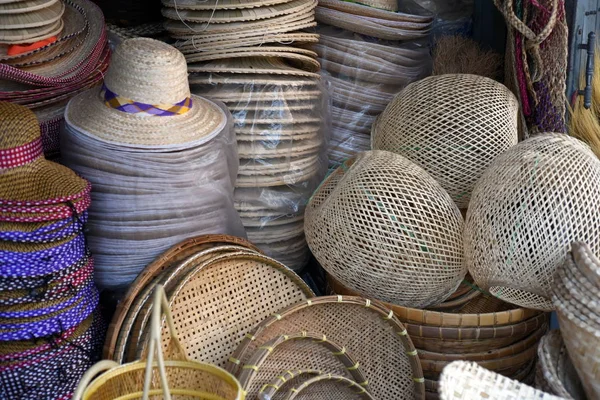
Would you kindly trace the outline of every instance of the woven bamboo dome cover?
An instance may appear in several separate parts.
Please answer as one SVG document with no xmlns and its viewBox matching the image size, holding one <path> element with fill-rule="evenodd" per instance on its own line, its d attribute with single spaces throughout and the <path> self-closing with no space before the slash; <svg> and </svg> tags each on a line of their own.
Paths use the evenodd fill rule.
<svg viewBox="0 0 600 400">
<path fill-rule="evenodd" d="M 473 75 L 449 74 L 426 78 L 409 85 L 394 98 L 372 127 L 372 149 L 386 150 L 401 154 L 422 167 L 436 179 L 461 209 L 466 209 L 474 186 L 485 170 L 497 156 L 518 142 L 517 120 L 519 105 L 515 96 L 503 85 L 491 79 Z"/>
<path fill-rule="evenodd" d="M 473 192 L 466 219 L 464 239 L 466 263 L 473 278 L 479 286 L 504 300 L 525 307 L 551 311 L 550 288 L 556 267 L 563 263 L 573 240 L 587 241 L 594 252 L 600 251 L 600 226 L 596 223 L 600 218 L 600 162 L 586 145 L 574 138 L 561 134 L 546 133 L 520 143 L 498 157 L 486 171 L 477 183 Z"/>
<path fill-rule="evenodd" d="M 498 400 L 530 399 L 543 400 L 561 400 L 562 398 L 542 392 L 531 387 L 488 370 L 472 362 L 456 361 L 445 368 L 441 376 L 439 388 L 441 400 L 471 400 L 475 399 Z"/>
<path fill-rule="evenodd" d="M 307 241 L 314 255 L 323 267 L 338 281 L 362 295 L 409 307 L 423 307 L 440 303 L 453 293 L 465 276 L 466 268 L 464 263 L 462 238 L 463 220 L 461 213 L 445 190 L 423 169 L 402 156 L 387 151 L 372 151 L 363 153 L 342 165 L 325 181 L 312 197 L 305 214 L 305 229 Z"/>
</svg>

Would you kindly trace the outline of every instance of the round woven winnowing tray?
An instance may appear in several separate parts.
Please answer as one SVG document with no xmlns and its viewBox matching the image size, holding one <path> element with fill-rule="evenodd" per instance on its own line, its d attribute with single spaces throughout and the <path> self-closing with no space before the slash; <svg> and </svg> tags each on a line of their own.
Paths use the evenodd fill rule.
<svg viewBox="0 0 600 400">
<path fill-rule="evenodd" d="M 404 21 L 422 23 L 433 23 L 434 15 L 425 9 L 414 4 L 410 4 L 414 10 L 419 12 L 419 14 L 408 13 L 401 10 L 397 12 L 392 12 L 356 3 L 343 0 L 320 0 L 319 3 L 320 6 L 345 12 L 349 14 L 386 19 L 393 21 Z"/>
<path fill-rule="evenodd" d="M 0 26 L 4 30 L 15 29 L 32 28 L 50 25 L 58 21 L 64 13 L 65 5 L 61 0 L 52 4 L 48 7 L 21 14 L 5 14 L 0 11 Z"/>
<path fill-rule="evenodd" d="M 226 60 L 234 60 L 240 58 L 272 58 L 284 60 L 291 64 L 308 72 L 318 72 L 320 68 L 320 64 L 312 54 L 307 55 L 302 51 L 296 51 L 292 52 L 288 51 L 269 50 L 259 46 L 250 48 L 246 51 L 238 52 L 232 52 L 214 53 L 210 55 L 199 54 L 189 55 L 186 57 L 189 65 L 196 65 L 211 61 Z"/>
<path fill-rule="evenodd" d="M 193 77 L 195 86 L 191 89 L 196 90 L 195 94 L 203 94 L 202 92 L 198 93 L 197 90 L 206 90 L 215 89 L 230 91 L 236 91 L 242 93 L 253 90 L 259 87 L 261 92 L 268 91 L 270 87 L 277 88 L 282 87 L 285 89 L 280 93 L 284 94 L 287 92 L 296 93 L 310 90 L 314 91 L 317 86 L 321 84 L 321 80 L 312 78 L 300 77 L 296 77 L 292 78 L 283 76 L 279 76 L 255 74 L 245 74 L 216 73 L 208 75 L 190 75 L 190 84 Z M 266 85 L 266 88 L 261 87 Z"/>
<path fill-rule="evenodd" d="M 334 398 L 334 399 L 355 400 L 373 400 L 373 397 L 362 387 L 354 381 L 339 375 L 328 374 L 324 374 L 309 379 L 297 386 L 290 389 L 284 399 L 287 400 L 324 400 Z"/>
<path fill-rule="evenodd" d="M 242 339 L 254 326 L 281 308 L 313 297 L 314 293 L 293 271 L 273 259 L 259 254 L 233 253 L 214 258 L 193 268 L 167 293 L 181 344 L 186 350 L 186 354 L 191 358 L 223 366 Z M 146 341 L 142 340 L 138 349 L 138 354 L 144 354 Z M 163 337 L 166 337 L 167 325 L 163 323 Z M 168 341 L 164 340 L 163 345 L 168 345 Z"/>
<path fill-rule="evenodd" d="M 0 15 L 5 14 L 20 14 L 29 12 L 49 7 L 60 0 L 22 0 L 20 1 L 5 3 L 0 2 Z"/>
<path fill-rule="evenodd" d="M 413 40 L 424 38 L 428 36 L 431 28 L 419 30 L 401 29 L 386 25 L 377 21 L 373 21 L 365 17 L 350 15 L 346 13 L 335 10 L 322 7 L 315 8 L 315 19 L 320 23 L 333 26 L 364 35 L 386 40 L 400 41 Z"/>
<path fill-rule="evenodd" d="M 331 59 L 318 58 L 318 61 L 321 65 L 323 69 L 329 72 L 343 75 L 355 80 L 359 80 L 371 83 L 379 84 L 404 86 L 414 80 L 418 78 L 418 74 L 405 75 L 401 71 L 397 73 L 390 73 L 383 71 L 375 71 L 349 65 L 331 60 Z"/>
<path fill-rule="evenodd" d="M 220 60 L 216 60 L 205 62 L 188 64 L 188 71 L 191 73 L 216 73 L 269 74 L 312 77 L 317 78 L 321 76 L 315 72 L 311 72 L 289 65 L 280 57 L 246 57 Z M 311 70 L 318 71 L 320 66 L 317 61 L 309 57 L 294 55 L 287 58 L 291 60 L 302 61 L 305 66 L 310 66 Z"/>
<path fill-rule="evenodd" d="M 295 222 L 302 221 L 304 217 L 302 213 L 297 214 L 293 214 L 283 215 L 279 214 L 277 217 L 264 217 L 260 216 L 252 217 L 243 217 L 243 223 L 245 227 L 250 228 L 254 228 L 258 227 L 262 228 L 271 227 L 279 227 L 283 230 L 290 230 L 291 227 L 286 226 Z"/>
<path fill-rule="evenodd" d="M 206 0 L 202 1 L 194 0 L 162 0 L 163 5 L 179 9 L 200 10 L 240 9 L 270 6 L 289 2 L 292 0 Z"/>
<path fill-rule="evenodd" d="M 263 387 L 256 398 L 264 400 L 281 400 L 286 396 L 289 390 L 295 387 L 311 377 L 321 375 L 321 371 L 317 370 L 295 370 L 291 371 L 287 371 L 283 372 L 277 377 Z"/>
<path fill-rule="evenodd" d="M 283 225 L 258 227 L 245 227 L 250 240 L 260 243 L 273 243 L 292 239 L 304 233 L 304 220 Z"/>
<path fill-rule="evenodd" d="M 141 290 L 163 271 L 171 268 L 183 260 L 196 253 L 206 249 L 222 245 L 236 245 L 245 247 L 256 252 L 260 252 L 260 250 L 249 242 L 242 238 L 226 235 L 202 235 L 190 238 L 172 247 L 159 256 L 155 261 L 147 266 L 136 278 L 118 304 L 115 312 L 109 326 L 103 352 L 103 359 L 113 359 L 117 338 L 130 307 Z"/>
<path fill-rule="evenodd" d="M 253 160 L 253 159 L 241 162 L 237 175 L 253 176 L 256 175 L 266 175 L 286 173 L 313 167 L 318 161 L 319 157 L 317 154 L 313 156 L 288 159 L 273 159 Z M 236 184 L 239 188 L 239 176 Z"/>
<path fill-rule="evenodd" d="M 115 358 L 119 359 L 123 362 L 136 360 L 138 357 L 140 342 L 146 333 L 147 326 L 151 315 L 151 311 L 153 304 L 151 300 L 153 291 L 157 285 L 163 285 L 166 291 L 172 289 L 178 282 L 181 277 L 186 275 L 190 268 L 194 268 L 196 264 L 200 264 L 225 254 L 245 252 L 252 254 L 260 254 L 243 246 L 229 245 L 220 245 L 196 252 L 183 261 L 163 271 L 149 283 L 139 293 L 130 308 L 124 321 L 115 346 Z"/>
<path fill-rule="evenodd" d="M 294 185 L 307 180 L 316 175 L 320 169 L 318 163 L 303 169 L 290 170 L 290 171 L 266 175 L 268 174 L 261 175 L 257 174 L 250 176 L 238 176 L 236 183 L 237 187 L 270 187 L 286 185 Z"/>
<path fill-rule="evenodd" d="M 167 18 L 179 21 L 200 22 L 215 24 L 219 24 L 235 22 L 243 22 L 261 20 L 267 20 L 279 16 L 299 13 L 314 9 L 317 5 L 317 0 L 293 0 L 289 2 L 262 7 L 246 9 L 228 10 L 181 10 L 174 8 L 162 8 L 162 15 Z"/>
<path fill-rule="evenodd" d="M 0 29 L 0 42 L 4 44 L 20 44 L 26 41 L 40 41 L 57 35 L 64 29 L 64 24 L 62 20 L 58 20 L 52 24 L 40 27 L 32 28 L 28 28 L 10 29 L 6 30 Z"/>
<path fill-rule="evenodd" d="M 310 24 L 310 26 L 316 26 L 314 19 L 314 10 L 308 10 L 303 12 L 284 15 L 264 20 L 240 22 L 235 22 L 220 24 L 207 24 L 203 22 L 185 22 L 178 19 L 165 21 L 164 25 L 166 30 L 174 37 L 180 39 L 211 38 L 221 40 L 225 39 L 228 34 L 230 39 L 233 36 L 237 38 L 277 32 L 280 33 L 296 31 L 300 30 L 299 26 Z"/>
<path fill-rule="evenodd" d="M 185 55 L 186 61 L 189 63 L 206 61 L 225 58 L 257 56 L 277 54 L 287 55 L 287 54 L 292 53 L 304 55 L 308 57 L 316 58 L 319 56 L 313 51 L 297 47 L 283 46 L 263 46 L 243 47 L 239 46 L 237 47 L 222 49 L 207 49 L 203 51 Z"/>
<path fill-rule="evenodd" d="M 376 56 L 364 54 L 353 54 L 346 51 L 346 49 L 339 50 L 333 47 L 329 47 L 321 44 L 312 45 L 319 57 L 331 61 L 342 64 L 346 66 L 372 72 L 398 76 L 401 77 L 412 77 L 416 78 L 424 74 L 426 71 L 422 65 L 418 65 L 413 67 L 407 67 L 395 64 L 394 62 L 388 61 Z"/>
<path fill-rule="evenodd" d="M 265 34 L 256 36 L 222 40 L 217 40 L 217 38 L 199 39 L 190 40 L 187 44 L 174 46 L 185 55 L 200 53 L 205 54 L 210 47 L 210 51 L 215 50 L 233 49 L 242 47 L 257 46 L 274 43 L 290 45 L 291 44 L 296 44 L 315 43 L 319 41 L 319 34 L 302 33 L 297 33 Z"/>
<path fill-rule="evenodd" d="M 359 56 L 364 53 L 404 67 L 416 67 L 423 68 L 423 64 L 430 58 L 428 49 L 420 49 L 396 46 L 390 46 L 358 40 L 343 38 L 321 34 L 319 42 L 328 49 L 333 49 Z"/>
<path fill-rule="evenodd" d="M 304 331 L 318 333 L 337 343 L 343 343 L 344 347 L 358 360 L 365 375 L 369 382 L 370 392 L 374 397 L 381 400 L 422 399 L 424 395 L 423 375 L 416 351 L 404 327 L 394 315 L 380 303 L 357 297 L 329 296 L 308 300 L 284 309 L 263 321 L 245 337 L 231 358 L 227 366 L 230 372 L 237 373 L 241 367 L 246 364 L 254 352 L 270 340 L 288 332 Z"/>
<path fill-rule="evenodd" d="M 325 374 L 329 373 L 339 375 L 351 379 L 362 387 L 368 390 L 368 383 L 360 367 L 360 362 L 353 357 L 343 346 L 329 340 L 326 336 L 304 332 L 293 334 L 283 335 L 275 338 L 266 343 L 258 349 L 241 369 L 237 377 L 248 398 L 256 398 L 261 389 L 284 371 L 295 370 L 319 370 Z"/>
<path fill-rule="evenodd" d="M 397 305 L 386 304 L 403 323 L 410 323 L 428 326 L 453 327 L 496 327 L 516 324 L 542 314 L 539 310 L 526 309 L 513 306 L 508 310 L 502 309 L 509 305 L 497 299 L 495 305 L 492 309 L 484 309 L 478 307 L 467 313 L 450 313 L 405 307 Z M 356 292 L 345 287 L 329 275 L 328 282 L 336 294 L 355 296 Z M 479 302 L 479 299 L 474 300 Z"/>
<path fill-rule="evenodd" d="M 315 154 L 323 144 L 323 140 L 318 137 L 310 139 L 291 142 L 281 142 L 272 146 L 261 142 L 244 142 L 238 143 L 238 153 L 240 158 L 265 158 L 288 157 L 297 157 Z"/>
</svg>

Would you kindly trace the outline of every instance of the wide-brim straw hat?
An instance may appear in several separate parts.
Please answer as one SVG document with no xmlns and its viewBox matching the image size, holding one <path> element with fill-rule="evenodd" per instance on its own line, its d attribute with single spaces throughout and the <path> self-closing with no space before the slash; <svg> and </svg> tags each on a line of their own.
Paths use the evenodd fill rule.
<svg viewBox="0 0 600 400">
<path fill-rule="evenodd" d="M 197 39 L 182 41 L 173 45 L 184 54 L 207 53 L 206 45 L 210 45 L 210 50 L 220 50 L 231 49 L 240 47 L 259 46 L 273 43 L 297 44 L 316 43 L 320 40 L 318 34 L 299 32 L 294 32 L 290 33 L 277 33 L 251 36 L 249 37 L 237 37 L 233 38 L 224 36 L 222 40 L 212 39 Z"/>
<path fill-rule="evenodd" d="M 218 24 L 236 22 L 243 22 L 261 20 L 266 20 L 275 17 L 303 12 L 314 9 L 317 5 L 317 0 L 293 0 L 288 2 L 265 7 L 258 7 L 250 9 L 224 10 L 187 10 L 175 8 L 163 8 L 162 13 L 164 17 L 175 20 L 194 22 L 200 22 L 214 24 Z"/>
<path fill-rule="evenodd" d="M 69 102 L 65 114 L 67 124 L 85 134 L 105 142 L 131 147 L 142 148 L 162 147 L 175 150 L 202 144 L 211 139 L 221 132 L 227 121 L 225 113 L 215 104 L 201 97 L 190 95 L 187 77 L 187 67 L 183 55 L 171 46 L 152 39 L 142 38 L 125 40 L 113 54 L 111 65 L 106 75 L 103 88 L 90 90 L 77 96 Z"/>
<path fill-rule="evenodd" d="M 26 42 L 35 42 L 50 38 L 59 34 L 64 29 L 64 22 L 59 19 L 59 20 L 46 26 L 31 28 L 10 29 L 6 30 L 4 29 L 0 30 L 0 39 L 2 44 L 10 45 L 13 44 L 20 44 Z"/>
<path fill-rule="evenodd" d="M 0 70 L 0 82 L 7 85 L 6 91 L 0 91 L 0 98 L 4 98 L 5 94 L 27 91 L 32 89 L 32 85 L 36 88 L 40 86 L 44 87 L 61 86 L 71 83 L 81 81 L 97 69 L 99 62 L 106 52 L 106 34 L 103 16 L 101 11 L 95 4 L 88 0 L 69 0 L 69 4 L 85 14 L 88 26 L 84 42 L 74 50 L 60 57 L 54 58 L 51 61 L 22 68 L 3 64 Z"/>
<path fill-rule="evenodd" d="M 255 56 L 251 57 L 230 58 L 189 64 L 188 68 L 190 73 L 216 73 L 265 74 L 283 75 L 309 77 L 319 78 L 321 76 L 317 72 L 320 67 L 319 63 L 312 58 L 299 55 L 286 56 L 286 60 L 279 57 L 270 56 L 262 57 Z M 293 63 L 298 61 L 299 65 Z"/>
<path fill-rule="evenodd" d="M 81 178 L 68 168 L 53 162 L 47 161 L 42 154 L 42 146 L 39 126 L 35 116 L 30 110 L 25 107 L 0 101 L 0 169 L 0 204 L 8 206 L 53 204 L 62 203 L 80 198 L 90 189 L 87 181 Z"/>
<path fill-rule="evenodd" d="M 40 48 L 13 55 L 7 55 L 8 46 L 4 46 L 0 45 L 0 61 L 16 67 L 24 67 L 30 65 L 41 64 L 63 56 L 75 50 L 82 45 L 85 39 L 85 35 L 88 25 L 84 8 L 80 6 L 83 2 L 76 3 L 69 0 L 65 0 L 65 11 L 61 19 L 64 27 L 56 37 L 56 41 L 50 43 Z"/>
<path fill-rule="evenodd" d="M 0 26 L 5 30 L 29 28 L 33 28 L 51 25 L 59 21 L 64 12 L 65 6 L 62 1 L 55 1 L 39 4 L 39 2 L 29 0 L 12 3 L 0 3 Z"/>
</svg>

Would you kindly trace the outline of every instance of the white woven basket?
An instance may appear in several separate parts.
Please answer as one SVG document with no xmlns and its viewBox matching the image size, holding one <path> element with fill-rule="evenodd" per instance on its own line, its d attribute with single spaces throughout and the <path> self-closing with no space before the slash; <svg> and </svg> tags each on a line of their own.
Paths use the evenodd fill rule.
<svg viewBox="0 0 600 400">
<path fill-rule="evenodd" d="M 315 257 L 328 272 L 345 286 L 367 297 L 410 307 L 424 307 L 442 302 L 456 289 L 466 274 L 462 242 L 463 219 L 459 210 L 441 186 L 421 168 L 400 155 L 384 151 L 363 152 L 339 168 L 327 179 L 312 197 L 305 214 L 305 231 L 308 243 Z"/>
<path fill-rule="evenodd" d="M 465 227 L 465 255 L 468 268 L 477 284 L 503 300 L 525 307 L 552 311 L 550 287 L 556 267 L 563 263 L 573 241 L 585 241 L 596 254 L 600 249 L 600 162 L 587 146 L 578 140 L 563 134 L 546 133 L 527 140 L 510 149 L 495 160 L 476 184 L 468 210 Z"/>
<path fill-rule="evenodd" d="M 524 399 L 547 400 L 564 400 L 563 398 L 542 392 L 531 387 L 488 370 L 473 362 L 455 361 L 445 367 L 440 378 L 439 385 L 440 400 L 473 400 L 477 399 L 494 400 L 511 400 Z"/>
<path fill-rule="evenodd" d="M 517 120 L 519 105 L 515 96 L 503 85 L 491 79 L 473 75 L 450 74 L 430 77 L 409 85 L 394 98 L 372 127 L 372 148 L 401 154 L 422 167 L 433 176 L 450 195 L 460 209 L 466 209 L 475 183 L 496 157 L 518 142 Z"/>
</svg>

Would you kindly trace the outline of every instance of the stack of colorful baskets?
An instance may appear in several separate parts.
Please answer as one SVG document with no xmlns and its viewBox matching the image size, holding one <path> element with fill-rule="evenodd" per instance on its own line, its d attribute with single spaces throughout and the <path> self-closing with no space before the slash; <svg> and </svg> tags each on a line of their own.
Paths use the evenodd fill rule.
<svg viewBox="0 0 600 400">
<path fill-rule="evenodd" d="M 99 295 L 93 280 L 93 261 L 87 247 L 83 231 L 90 202 L 90 184 L 67 168 L 46 160 L 43 155 L 40 128 L 34 114 L 25 107 L 0 101 L 0 348 L 0 377 L 3 398 L 23 398 L 68 399 L 85 370 L 98 358 L 102 339 L 104 334 L 102 321 L 97 310 Z"/>
<path fill-rule="evenodd" d="M 537 344 L 549 327 L 549 316 L 539 311 L 515 307 L 486 295 L 480 295 L 452 312 L 443 312 L 426 309 L 411 308 L 388 304 L 387 305 L 405 326 L 418 352 L 424 375 L 428 399 L 437 399 L 437 382 L 444 367 L 455 360 L 466 360 L 476 362 L 482 366 L 511 378 L 532 384 L 534 379 Z M 329 276 L 330 287 L 336 293 L 350 295 L 356 294 Z"/>
<path fill-rule="evenodd" d="M 95 4 L 88 0 L 59 0 L 50 7 L 58 7 L 63 10 L 61 27 L 51 40 L 30 45 L 24 38 L 22 46 L 8 45 L 0 38 L 0 80 L 2 84 L 0 91 L 0 100 L 8 101 L 26 106 L 34 111 L 40 123 L 44 151 L 47 157 L 54 158 L 59 157 L 59 132 L 65 108 L 69 99 L 78 93 L 101 83 L 102 77 L 108 66 L 110 55 L 102 12 Z M 0 21 L 0 32 L 4 32 L 4 24 Z"/>
</svg>

